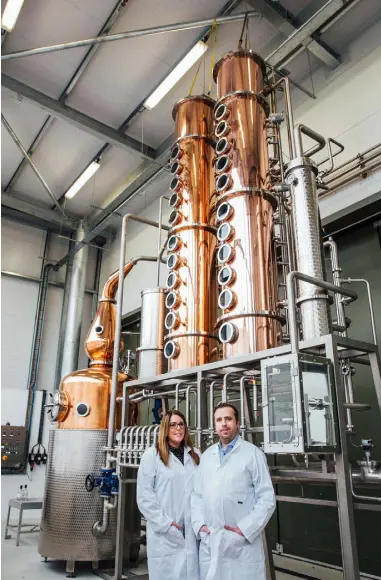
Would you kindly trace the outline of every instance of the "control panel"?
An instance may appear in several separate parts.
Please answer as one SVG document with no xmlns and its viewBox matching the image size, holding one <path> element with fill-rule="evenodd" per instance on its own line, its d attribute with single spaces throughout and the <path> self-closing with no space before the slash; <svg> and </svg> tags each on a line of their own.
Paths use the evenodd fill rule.
<svg viewBox="0 0 381 580">
<path fill-rule="evenodd" d="M 1 426 L 1 463 L 2 467 L 17 467 L 23 462 L 26 442 L 26 426 L 14 426 L 6 424 Z"/>
</svg>

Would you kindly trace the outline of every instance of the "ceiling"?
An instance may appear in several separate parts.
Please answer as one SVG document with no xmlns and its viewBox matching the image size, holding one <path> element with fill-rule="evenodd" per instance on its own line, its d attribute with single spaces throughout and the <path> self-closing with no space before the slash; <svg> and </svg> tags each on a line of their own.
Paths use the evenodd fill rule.
<svg viewBox="0 0 381 580">
<path fill-rule="evenodd" d="M 29 148 L 47 119 L 49 112 L 30 98 L 28 89 L 43 93 L 50 103 L 57 103 L 61 109 L 51 120 L 33 154 L 33 160 L 56 199 L 60 200 L 66 213 L 77 218 L 85 217 L 91 224 L 104 220 L 100 227 L 117 223 L 108 213 L 118 207 L 136 211 L 166 191 L 168 180 L 165 167 L 149 185 L 143 185 L 146 179 L 165 166 L 166 141 L 173 132 L 172 109 L 175 102 L 188 94 L 197 66 L 196 64 L 153 110 L 143 110 L 140 105 L 152 91 L 199 38 L 204 28 L 108 42 L 95 47 L 83 47 L 2 61 L 2 73 L 24 84 L 21 92 L 12 88 L 2 79 L 2 112 L 25 148 Z M 108 20 L 114 21 L 108 33 L 154 27 L 172 23 L 214 17 L 227 8 L 226 0 L 123 0 L 101 0 L 26 0 L 14 32 L 3 35 L 2 54 L 97 36 Z M 346 0 L 355 5 L 322 34 L 312 33 L 316 50 L 299 49 L 285 59 L 285 67 L 295 81 L 311 91 L 311 76 L 321 66 L 329 67 L 318 55 L 322 49 L 331 67 L 339 65 L 341 53 L 350 42 L 381 16 L 381 4 L 372 0 Z M 244 1 L 232 0 L 227 4 L 232 13 L 256 9 L 262 13 L 262 18 L 250 18 L 248 38 L 250 47 L 266 57 L 325 4 L 323 0 L 252 0 Z M 15 176 L 23 156 L 2 125 L 2 189 L 15 204 L 24 201 L 43 210 L 52 210 L 52 201 L 28 164 Z M 243 22 L 223 24 L 218 29 L 215 58 L 236 47 Z M 77 121 L 78 113 L 84 114 L 103 128 L 118 130 L 130 116 L 128 125 L 118 135 L 127 136 L 129 142 L 105 147 L 106 137 L 98 131 L 87 129 Z M 103 148 L 99 170 L 72 200 L 65 200 L 64 193 Z M 208 92 L 209 88 L 213 38 L 201 66 L 193 93 Z M 82 73 L 76 75 L 74 86 L 66 99 L 65 89 L 83 60 Z M 155 161 L 146 157 L 142 143 L 154 149 Z M 67 119 L 65 106 L 75 110 L 75 121 Z M 346 1 L 335 0 L 337 8 Z M 132 194 L 135 201 L 124 202 Z M 213 82 L 210 90 L 213 96 L 215 88 Z"/>
</svg>

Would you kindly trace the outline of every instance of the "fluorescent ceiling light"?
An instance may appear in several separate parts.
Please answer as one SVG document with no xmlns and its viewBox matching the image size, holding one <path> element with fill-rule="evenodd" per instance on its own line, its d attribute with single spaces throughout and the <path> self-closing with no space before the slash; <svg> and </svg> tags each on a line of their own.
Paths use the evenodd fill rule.
<svg viewBox="0 0 381 580">
<path fill-rule="evenodd" d="M 202 41 L 198 41 L 188 53 L 170 73 L 152 94 L 148 98 L 144 103 L 144 107 L 151 109 L 155 107 L 160 101 L 187 72 L 201 57 L 209 47 Z"/>
<path fill-rule="evenodd" d="M 86 183 L 95 173 L 100 167 L 100 163 L 97 161 L 93 161 L 84 171 L 72 185 L 65 194 L 66 199 L 72 199 L 76 194 Z"/>
<path fill-rule="evenodd" d="M 10 32 L 12 31 L 15 25 L 20 13 L 22 7 L 25 0 L 8 0 L 3 13 L 2 18 L 1 24 L 2 28 Z"/>
</svg>

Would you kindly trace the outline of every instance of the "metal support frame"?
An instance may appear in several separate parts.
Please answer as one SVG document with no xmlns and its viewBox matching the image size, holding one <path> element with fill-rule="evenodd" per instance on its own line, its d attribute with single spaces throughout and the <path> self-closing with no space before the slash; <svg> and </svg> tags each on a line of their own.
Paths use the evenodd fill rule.
<svg viewBox="0 0 381 580">
<path fill-rule="evenodd" d="M 310 352 L 325 351 L 325 356 L 332 361 L 334 369 L 339 419 L 339 430 L 342 452 L 335 454 L 336 472 L 318 471 L 314 469 L 293 469 L 276 467 L 271 470 L 274 483 L 282 482 L 287 483 L 332 483 L 336 485 L 337 501 L 313 500 L 303 498 L 280 496 L 278 500 L 329 506 L 338 508 L 344 574 L 345 580 L 360 580 L 354 521 L 354 509 L 365 509 L 363 504 L 354 505 L 351 487 L 351 470 L 348 458 L 346 435 L 346 423 L 344 391 L 340 363 L 342 359 L 361 357 L 369 357 L 374 382 L 381 411 L 381 364 L 378 350 L 376 345 L 354 340 L 346 337 L 329 334 L 309 341 L 301 341 L 298 346 L 298 352 Z M 159 394 L 163 394 L 181 381 L 197 381 L 198 396 L 217 380 L 222 383 L 225 377 L 226 389 L 228 389 L 226 377 L 232 373 L 241 374 L 258 369 L 262 359 L 286 354 L 292 351 L 291 345 L 285 345 L 246 356 L 223 360 L 192 368 L 175 371 L 158 376 L 129 382 L 124 384 L 123 398 L 128 401 L 130 388 L 153 389 Z M 210 428 L 202 428 L 198 418 L 195 433 L 199 443 L 203 435 L 210 436 Z M 375 500 L 374 505 L 369 505 L 367 509 L 379 509 Z M 361 484 L 360 477 L 353 480 L 357 484 Z M 246 429 L 252 432 L 258 432 L 258 428 Z M 200 409 L 196 417 L 201 417 Z"/>
<path fill-rule="evenodd" d="M 248 0 L 248 4 L 254 9 L 259 8 L 264 17 L 277 26 L 280 26 L 282 33 L 290 35 L 300 28 L 300 24 L 298 25 L 294 16 L 279 2 L 274 3 L 269 0 L 262 1 L 254 0 Z M 302 47 L 307 49 L 323 63 L 332 69 L 336 68 L 340 63 L 338 56 L 326 45 L 320 42 L 313 30 L 307 37 L 307 38 L 301 41 Z"/>
<path fill-rule="evenodd" d="M 113 145 L 129 151 L 139 152 L 141 156 L 151 160 L 155 158 L 155 150 L 151 147 L 130 136 L 125 135 L 121 132 L 73 108 L 68 106 L 53 98 L 3 73 L 1 76 L 1 82 L 3 86 L 34 103 L 56 118 L 69 122 L 81 130 Z M 25 151 L 24 155 L 28 153 Z"/>
</svg>

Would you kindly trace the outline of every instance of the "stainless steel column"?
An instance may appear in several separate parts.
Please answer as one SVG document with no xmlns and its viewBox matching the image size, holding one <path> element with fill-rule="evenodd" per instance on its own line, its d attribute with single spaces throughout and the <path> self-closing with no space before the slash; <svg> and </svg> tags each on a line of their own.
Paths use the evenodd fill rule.
<svg viewBox="0 0 381 580">
<path fill-rule="evenodd" d="M 63 348 L 61 374 L 61 378 L 78 369 L 78 363 L 83 312 L 83 304 L 85 292 L 86 271 L 88 255 L 88 246 L 86 245 L 76 253 L 73 262 L 69 294 L 67 318 Z M 76 232 L 76 242 L 81 242 L 85 235 L 82 220 Z"/>
<path fill-rule="evenodd" d="M 142 298 L 142 310 L 141 323 L 140 346 L 137 350 L 139 365 L 139 379 L 150 377 L 164 373 L 163 365 L 164 361 L 163 353 L 164 343 L 165 292 L 164 288 L 158 288 L 144 289 L 141 294 Z"/>
<path fill-rule="evenodd" d="M 324 279 L 318 211 L 317 191 L 316 182 L 317 168 L 315 164 L 309 157 L 301 156 L 291 161 L 288 166 L 286 174 L 286 180 L 291 189 L 293 209 L 293 219 L 297 265 L 297 270 L 302 273 L 322 280 Z M 328 306 L 328 297 L 325 291 L 306 282 L 299 282 L 298 303 L 300 307 L 302 324 L 303 338 L 306 340 L 328 334 L 330 330 Z"/>
</svg>

